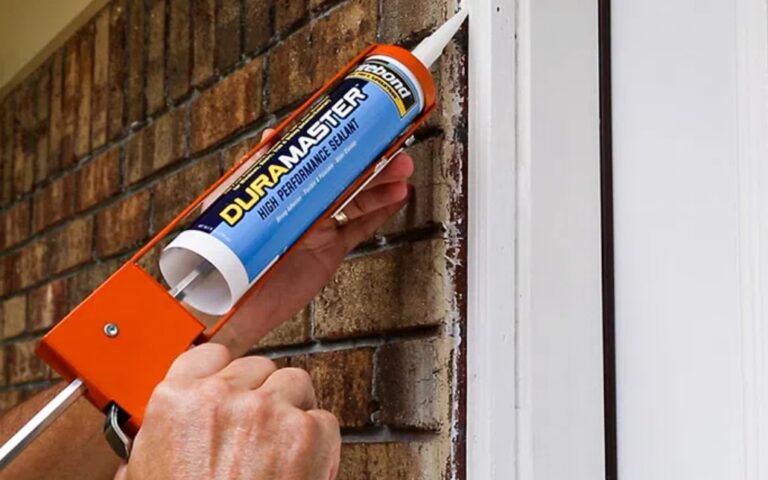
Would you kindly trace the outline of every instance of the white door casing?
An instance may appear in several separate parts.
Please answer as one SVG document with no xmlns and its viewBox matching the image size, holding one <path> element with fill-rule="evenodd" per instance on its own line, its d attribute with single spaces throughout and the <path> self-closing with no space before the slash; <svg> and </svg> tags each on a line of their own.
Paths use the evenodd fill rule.
<svg viewBox="0 0 768 480">
<path fill-rule="evenodd" d="M 600 192 L 599 109 L 597 3 L 572 0 L 537 0 L 501 1 L 473 0 L 470 4 L 469 106 L 470 110 L 469 175 L 467 468 L 469 479 L 592 480 L 604 478 Z"/>
</svg>

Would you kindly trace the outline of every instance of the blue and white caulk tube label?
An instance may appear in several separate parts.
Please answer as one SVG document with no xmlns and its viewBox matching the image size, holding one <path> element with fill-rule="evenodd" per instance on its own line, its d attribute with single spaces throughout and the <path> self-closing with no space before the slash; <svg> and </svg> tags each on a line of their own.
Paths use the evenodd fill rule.
<svg viewBox="0 0 768 480">
<path fill-rule="evenodd" d="M 164 250 L 160 262 L 161 271 L 169 285 L 174 286 L 204 261 L 213 266 L 213 272 L 186 292 L 185 301 L 198 310 L 215 315 L 226 313 L 239 299 L 301 236 L 388 148 L 410 125 L 423 110 L 424 102 L 422 91 L 415 78 L 402 64 L 388 57 L 374 56 L 366 59 L 338 84 L 321 97 L 295 122 L 287 128 L 277 143 L 258 159 L 182 233 Z"/>
</svg>

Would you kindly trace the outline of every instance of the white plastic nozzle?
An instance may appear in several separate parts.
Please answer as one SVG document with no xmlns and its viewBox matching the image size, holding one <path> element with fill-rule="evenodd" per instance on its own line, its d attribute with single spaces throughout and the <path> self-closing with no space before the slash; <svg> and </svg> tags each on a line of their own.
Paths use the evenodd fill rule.
<svg viewBox="0 0 768 480">
<path fill-rule="evenodd" d="M 446 22 L 437 30 L 433 34 L 426 38 L 411 52 L 428 68 L 440 57 L 443 51 L 454 36 L 458 31 L 468 15 L 468 11 L 463 8 Z"/>
</svg>

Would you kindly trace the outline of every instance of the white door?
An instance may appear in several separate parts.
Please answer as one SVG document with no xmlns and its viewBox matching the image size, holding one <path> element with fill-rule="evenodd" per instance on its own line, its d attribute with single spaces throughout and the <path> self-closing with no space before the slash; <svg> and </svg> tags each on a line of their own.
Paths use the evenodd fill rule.
<svg viewBox="0 0 768 480">
<path fill-rule="evenodd" d="M 768 66 L 766 0 L 612 0 L 612 10 L 616 341 L 618 463 L 620 480 L 768 479 L 768 323 L 768 147 Z"/>
</svg>

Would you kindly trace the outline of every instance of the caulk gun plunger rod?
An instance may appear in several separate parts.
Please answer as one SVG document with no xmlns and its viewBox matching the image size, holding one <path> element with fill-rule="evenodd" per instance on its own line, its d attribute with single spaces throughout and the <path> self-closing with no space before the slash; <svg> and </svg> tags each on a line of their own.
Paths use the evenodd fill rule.
<svg viewBox="0 0 768 480">
<path fill-rule="evenodd" d="M 31 442 L 82 395 L 85 391 L 85 386 L 81 379 L 75 379 L 60 392 L 47 404 L 39 411 L 0 448 L 0 470 L 4 469 L 11 461 L 19 455 L 27 445 Z"/>
<path fill-rule="evenodd" d="M 177 300 L 182 301 L 186 295 L 188 289 L 197 282 L 203 279 L 212 271 L 213 267 L 209 262 L 203 261 L 185 277 L 169 290 L 169 294 Z"/>
</svg>

